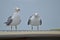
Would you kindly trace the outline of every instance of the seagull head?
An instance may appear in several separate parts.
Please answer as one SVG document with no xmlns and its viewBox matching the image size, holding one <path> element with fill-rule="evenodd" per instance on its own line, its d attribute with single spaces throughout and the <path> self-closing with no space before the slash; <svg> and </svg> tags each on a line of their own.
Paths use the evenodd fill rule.
<svg viewBox="0 0 60 40">
<path fill-rule="evenodd" d="M 16 7 L 15 10 L 18 14 L 19 10 L 20 12 L 20 8 Z"/>
<path fill-rule="evenodd" d="M 34 17 L 38 17 L 39 14 L 37 13 L 33 14 L 36 16 Z"/>
</svg>

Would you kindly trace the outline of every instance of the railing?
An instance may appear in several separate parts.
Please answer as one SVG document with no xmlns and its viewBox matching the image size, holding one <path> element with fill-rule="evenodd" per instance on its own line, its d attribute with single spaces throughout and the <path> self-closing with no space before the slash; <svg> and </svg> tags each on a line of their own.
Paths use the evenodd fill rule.
<svg viewBox="0 0 60 40">
<path fill-rule="evenodd" d="M 34 32 L 39 31 L 37 32 L 41 31 L 39 32 L 43 31 L 45 32 L 46 31 L 60 31 L 60 30 L 0 30 L 0 31 L 5 32 Z"/>
</svg>

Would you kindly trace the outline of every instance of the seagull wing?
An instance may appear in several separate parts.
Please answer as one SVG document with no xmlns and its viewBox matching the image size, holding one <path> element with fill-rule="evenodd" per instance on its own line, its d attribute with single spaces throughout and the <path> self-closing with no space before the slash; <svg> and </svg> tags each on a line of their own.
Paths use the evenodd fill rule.
<svg viewBox="0 0 60 40">
<path fill-rule="evenodd" d="M 40 25 L 42 25 L 42 20 L 40 18 Z"/>
<path fill-rule="evenodd" d="M 28 26 L 31 22 L 31 17 L 33 16 L 30 16 L 28 22 Z"/>
<path fill-rule="evenodd" d="M 7 21 L 6 23 L 5 21 L 6 25 L 10 25 L 12 22 L 12 21 L 11 17 L 13 16 L 9 16 Z"/>
<path fill-rule="evenodd" d="M 29 18 L 28 22 L 28 26 L 30 24 L 31 20 Z"/>
</svg>

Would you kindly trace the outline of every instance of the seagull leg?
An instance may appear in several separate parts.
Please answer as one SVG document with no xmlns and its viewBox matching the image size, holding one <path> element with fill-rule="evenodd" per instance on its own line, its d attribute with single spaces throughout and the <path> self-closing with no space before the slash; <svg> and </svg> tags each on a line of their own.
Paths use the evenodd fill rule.
<svg viewBox="0 0 60 40">
<path fill-rule="evenodd" d="M 33 26 L 32 25 L 31 30 L 33 30 Z"/>
<path fill-rule="evenodd" d="M 37 26 L 37 31 L 39 31 L 39 26 Z"/>
<path fill-rule="evenodd" d="M 17 26 L 15 26 L 16 32 L 17 30 Z"/>
<path fill-rule="evenodd" d="M 11 27 L 11 32 L 12 30 L 12 25 Z"/>
</svg>

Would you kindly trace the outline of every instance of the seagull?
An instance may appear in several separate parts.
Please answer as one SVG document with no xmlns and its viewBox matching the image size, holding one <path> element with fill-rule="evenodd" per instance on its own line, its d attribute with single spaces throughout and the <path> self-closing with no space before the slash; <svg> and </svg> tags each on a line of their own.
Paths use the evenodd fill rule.
<svg viewBox="0 0 60 40">
<path fill-rule="evenodd" d="M 38 13 L 33 14 L 35 15 L 30 16 L 30 17 L 28 21 L 28 25 L 31 25 L 32 26 L 31 28 L 33 31 L 33 26 L 36 26 L 37 26 L 37 30 L 39 30 L 39 25 L 42 25 L 42 21 Z"/>
<path fill-rule="evenodd" d="M 19 14 L 20 9 L 17 7 L 16 6 L 15 11 L 11 17 L 10 15 L 5 23 L 7 26 L 11 26 L 11 30 L 12 30 L 12 26 L 15 26 L 16 31 L 17 29 L 17 25 L 19 25 L 21 21 Z"/>
</svg>

